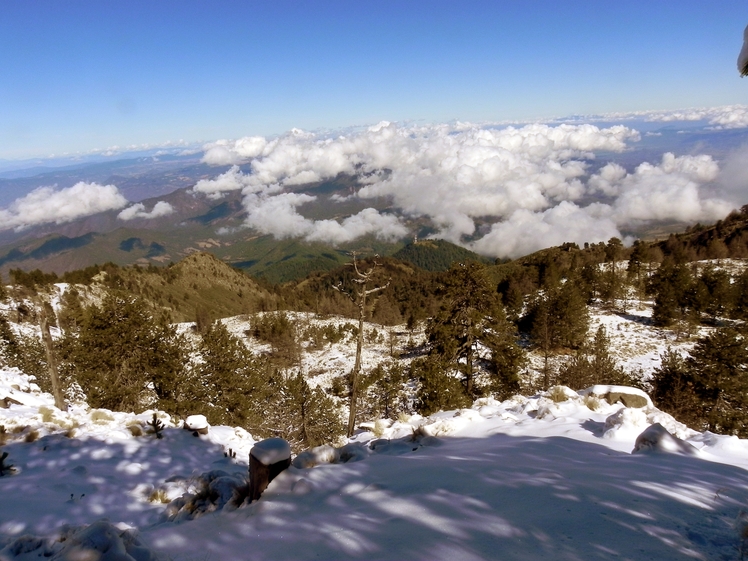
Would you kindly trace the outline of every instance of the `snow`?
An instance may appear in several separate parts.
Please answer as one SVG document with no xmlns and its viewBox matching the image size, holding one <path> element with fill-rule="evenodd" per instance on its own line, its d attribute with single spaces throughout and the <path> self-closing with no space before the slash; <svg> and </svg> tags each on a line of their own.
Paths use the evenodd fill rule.
<svg viewBox="0 0 748 561">
<path fill-rule="evenodd" d="M 15 370 L 0 370 L 0 392 L 24 397 L 24 403 L 0 410 L 0 425 L 7 427 L 5 450 L 18 473 L 0 478 L 0 560 L 98 558 L 106 560 L 283 559 L 561 559 L 738 559 L 748 498 L 748 441 L 709 433 L 696 433 L 654 407 L 630 408 L 566 388 L 508 400 L 480 399 L 470 408 L 371 424 L 372 431 L 359 431 L 344 447 L 317 447 L 296 457 L 291 467 L 273 480 L 259 501 L 249 504 L 243 497 L 249 451 L 277 458 L 281 448 L 266 440 L 256 444 L 246 430 L 215 426 L 201 439 L 180 428 L 163 412 L 157 413 L 166 426 L 162 440 L 130 429 L 136 425 L 144 429 L 153 412 L 135 414 L 75 407 L 66 413 L 55 409 L 51 396 L 41 393 L 29 378 Z M 695 453 L 632 453 L 642 432 L 651 449 L 679 450 L 688 445 Z"/>
<path fill-rule="evenodd" d="M 659 453 L 680 454 L 698 456 L 698 450 L 691 445 L 674 436 L 659 423 L 655 423 L 647 428 L 637 437 L 634 449 L 632 453 Z"/>
<path fill-rule="evenodd" d="M 247 504 L 245 493 L 249 454 L 260 454 L 264 445 L 242 428 L 215 426 L 198 439 L 163 412 L 155 411 L 165 426 L 161 440 L 147 431 L 153 410 L 138 414 L 91 409 L 81 402 L 62 412 L 22 371 L 0 368 L 0 406 L 7 397 L 9 408 L 0 409 L 0 446 L 17 472 L 0 478 L 0 561 L 73 558 L 81 547 L 96 547 L 104 559 L 192 561 L 198 559 L 559 559 L 736 559 L 748 533 L 748 440 L 692 430 L 655 407 L 642 390 L 608 385 L 578 391 L 559 386 L 532 396 L 516 396 L 504 402 L 482 397 L 467 409 L 368 422 L 343 446 L 321 446 L 295 456 L 291 467 L 273 480 L 259 501 Z M 649 377 L 667 346 L 686 353 L 694 343 L 652 326 L 650 303 L 631 303 L 625 314 L 591 307 L 591 333 L 605 325 L 614 357 L 628 370 L 637 369 Z M 312 385 L 329 388 L 334 378 L 351 371 L 356 346 L 348 339 L 303 352 L 300 366 Z M 366 323 L 365 332 L 380 331 L 379 341 L 364 345 L 364 371 L 391 357 L 385 328 Z M 270 347 L 243 336 L 252 319 L 246 316 L 221 320 L 255 352 L 266 352 Z M 423 330 L 408 335 L 402 327 L 392 328 L 398 360 L 411 360 L 405 341 L 423 342 Z M 308 326 L 343 325 L 350 320 L 288 314 Z M 611 392 L 644 397 L 645 407 L 629 407 L 605 399 Z M 36 326 L 12 324 L 12 328 L 38 334 Z M 529 355 L 537 371 L 543 357 Z"/>
<path fill-rule="evenodd" d="M 249 453 L 262 464 L 268 466 L 284 460 L 289 460 L 291 457 L 291 449 L 289 443 L 285 440 L 281 438 L 269 438 L 256 443 Z"/>
<path fill-rule="evenodd" d="M 189 415 L 185 420 L 184 425 L 190 430 L 197 430 L 208 429 L 209 425 L 207 419 L 204 415 Z"/>
<path fill-rule="evenodd" d="M 582 391 L 580 395 L 591 395 L 604 398 L 610 394 L 631 395 L 640 397 L 645 402 L 647 407 L 653 407 L 651 399 L 646 392 L 637 388 L 613 385 L 595 385 Z"/>
</svg>

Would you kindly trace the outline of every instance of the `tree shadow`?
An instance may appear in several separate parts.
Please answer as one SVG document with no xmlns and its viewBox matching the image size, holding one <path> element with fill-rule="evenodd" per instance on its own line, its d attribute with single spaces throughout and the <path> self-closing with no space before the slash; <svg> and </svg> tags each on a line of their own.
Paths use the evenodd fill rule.
<svg viewBox="0 0 748 561">
<path fill-rule="evenodd" d="M 649 327 L 653 327 L 654 323 L 651 317 L 629 313 L 625 313 L 620 311 L 615 311 L 614 313 L 621 318 L 631 322 L 637 323 L 644 326 Z"/>
<path fill-rule="evenodd" d="M 189 559 L 199 539 L 200 549 L 210 559 L 467 559 L 665 559 L 734 558 L 738 541 L 731 524 L 742 505 L 748 504 L 748 472 L 743 469 L 698 458 L 664 455 L 631 455 L 599 445 L 561 437 L 533 438 L 496 434 L 486 438 L 451 438 L 438 448 L 422 448 L 410 454 L 395 457 L 376 455 L 355 464 L 323 465 L 301 471 L 293 468 L 274 481 L 259 502 L 235 512 L 207 516 L 180 526 L 161 525 L 142 534 L 151 545 L 178 560 Z"/>
<path fill-rule="evenodd" d="M 189 480 L 193 476 L 215 468 L 246 473 L 246 464 L 234 463 L 224 457 L 222 446 L 201 438 L 196 438 L 188 431 L 180 429 L 164 429 L 162 440 L 151 436 L 128 439 L 69 438 L 59 433 L 46 436 L 32 443 L 10 443 L 2 448 L 9 453 L 9 460 L 19 468 L 18 474 L 0 478 L 0 539 L 17 536 L 23 533 L 46 535 L 58 531 L 63 524 L 82 525 L 104 518 L 139 528 L 158 523 L 166 505 L 148 501 L 149 493 L 170 478 Z"/>
</svg>

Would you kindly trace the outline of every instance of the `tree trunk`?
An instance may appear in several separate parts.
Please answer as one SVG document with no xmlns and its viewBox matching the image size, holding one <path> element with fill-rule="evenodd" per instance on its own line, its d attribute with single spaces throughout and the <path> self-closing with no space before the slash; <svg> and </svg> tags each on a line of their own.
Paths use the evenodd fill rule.
<svg viewBox="0 0 748 561">
<path fill-rule="evenodd" d="M 358 378 L 361 366 L 361 354 L 363 345 L 364 329 L 364 321 L 366 294 L 365 288 L 360 292 L 358 305 L 359 309 L 359 327 L 357 340 L 356 357 L 354 366 L 351 377 L 351 393 L 350 408 L 347 435 L 348 437 L 352 436 L 355 424 L 355 420 L 357 407 L 357 386 Z"/>
<path fill-rule="evenodd" d="M 46 312 L 43 301 L 39 301 L 40 313 L 40 327 L 43 341 L 45 348 L 49 374 L 53 392 L 56 407 L 61 410 L 66 410 L 67 407 L 62 395 L 61 386 L 59 382 L 57 358 L 54 352 L 53 343 L 50 331 Z"/>
</svg>

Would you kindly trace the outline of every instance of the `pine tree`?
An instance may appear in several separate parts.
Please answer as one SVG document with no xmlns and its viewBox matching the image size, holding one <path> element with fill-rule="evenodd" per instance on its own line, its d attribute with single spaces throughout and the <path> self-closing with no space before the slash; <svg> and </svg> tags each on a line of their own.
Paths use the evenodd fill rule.
<svg viewBox="0 0 748 561">
<path fill-rule="evenodd" d="M 422 415 L 430 415 L 438 411 L 469 407 L 472 403 L 472 399 L 466 394 L 465 389 L 459 377 L 456 377 L 450 365 L 440 360 L 437 355 L 412 361 L 411 366 L 411 376 L 419 382 L 416 398 L 415 409 Z"/>
<path fill-rule="evenodd" d="M 577 349 L 585 342 L 589 326 L 589 312 L 576 278 L 571 278 L 561 285 L 549 288 L 539 293 L 529 305 L 527 314 L 523 320 L 523 325 L 529 325 L 531 342 L 543 353 L 544 360 L 543 375 L 543 387 L 547 389 L 552 384 L 549 360 L 552 354 L 561 349 Z"/>
<path fill-rule="evenodd" d="M 406 377 L 404 368 L 401 363 L 394 361 L 380 363 L 362 380 L 361 389 L 361 402 L 358 408 L 362 416 L 369 419 L 384 418 L 395 419 L 400 412 L 405 411 L 407 398 L 405 389 Z"/>
<path fill-rule="evenodd" d="M 308 448 L 326 444 L 333 444 L 344 434 L 345 430 L 340 411 L 332 399 L 319 388 L 311 388 L 301 373 L 287 374 L 276 371 L 268 380 L 268 391 L 257 402 L 261 416 L 260 423 L 249 432 L 263 437 L 276 436 L 286 439 L 296 453 Z"/>
<path fill-rule="evenodd" d="M 687 324 L 694 320 L 691 312 L 693 308 L 693 276 L 691 271 L 685 264 L 676 265 L 670 260 L 666 260 L 650 280 L 648 291 L 654 295 L 653 318 L 655 325 L 667 327 L 676 323 L 680 324 L 680 329 L 687 328 Z"/>
<path fill-rule="evenodd" d="M 729 314 L 733 306 L 733 291 L 729 274 L 725 271 L 709 266 L 703 270 L 696 285 L 699 289 L 700 302 L 699 311 L 709 315 L 714 324 L 719 317 Z"/>
<path fill-rule="evenodd" d="M 699 402 L 706 428 L 712 432 L 733 434 L 743 437 L 748 436 L 748 346 L 744 335 L 730 328 L 722 328 L 698 340 L 687 362 Z"/>
<path fill-rule="evenodd" d="M 559 382 L 572 388 L 581 389 L 598 384 L 629 385 L 639 385 L 635 380 L 619 367 L 609 350 L 610 342 L 604 327 L 600 325 L 592 341 L 584 345 L 580 349 L 561 369 L 559 373 Z"/>
<path fill-rule="evenodd" d="M 658 408 L 672 415 L 678 420 L 693 428 L 704 428 L 701 419 L 702 414 L 696 393 L 692 374 L 686 361 L 677 351 L 668 348 L 661 356 L 661 366 L 654 371 L 649 381 L 651 388 L 651 396 Z"/>
<path fill-rule="evenodd" d="M 164 316 L 151 313 L 142 301 L 133 296 L 109 293 L 98 306 L 87 307 L 77 332 L 67 332 L 62 342 L 63 368 L 81 385 L 92 407 L 102 407 L 115 410 L 141 410 L 146 404 L 151 387 L 155 393 L 160 407 L 173 413 L 178 397 L 180 376 L 186 360 L 183 351 L 184 343 Z"/>
<path fill-rule="evenodd" d="M 501 353 L 515 354 L 514 328 L 507 319 L 497 293 L 489 284 L 484 274 L 484 267 L 475 263 L 454 265 L 446 275 L 442 291 L 444 303 L 441 309 L 427 324 L 426 332 L 431 348 L 430 353 L 452 369 L 461 371 L 467 397 L 472 398 L 479 394 L 474 383 L 476 362 L 480 357 L 478 350 L 481 345 L 488 349 L 495 364 L 509 365 L 511 361 L 501 359 Z M 512 376 L 509 372 L 502 368 L 502 376 Z"/>
<path fill-rule="evenodd" d="M 219 320 L 209 326 L 198 348 L 202 362 L 196 366 L 190 380 L 188 396 L 185 396 L 193 413 L 199 412 L 205 414 L 211 424 L 222 424 L 250 428 L 261 424 L 262 413 L 258 411 L 255 402 L 264 398 L 269 389 L 264 379 L 267 369 L 261 360 L 254 356 L 241 340 L 229 332 Z"/>
</svg>

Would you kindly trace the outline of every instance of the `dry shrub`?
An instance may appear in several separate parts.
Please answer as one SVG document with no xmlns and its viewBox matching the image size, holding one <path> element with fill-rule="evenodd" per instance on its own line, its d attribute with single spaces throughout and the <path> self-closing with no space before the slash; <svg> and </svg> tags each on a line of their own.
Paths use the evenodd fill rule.
<svg viewBox="0 0 748 561">
<path fill-rule="evenodd" d="M 163 489 L 159 488 L 153 490 L 149 496 L 148 499 L 149 502 L 154 503 L 168 504 L 170 501 L 166 493 Z"/>
<path fill-rule="evenodd" d="M 603 405 L 603 401 L 596 396 L 592 395 L 587 395 L 584 399 L 584 403 L 590 410 L 594 411 L 598 411 Z"/>
</svg>

